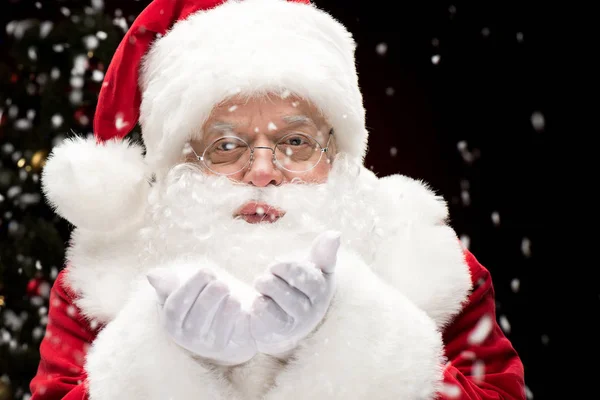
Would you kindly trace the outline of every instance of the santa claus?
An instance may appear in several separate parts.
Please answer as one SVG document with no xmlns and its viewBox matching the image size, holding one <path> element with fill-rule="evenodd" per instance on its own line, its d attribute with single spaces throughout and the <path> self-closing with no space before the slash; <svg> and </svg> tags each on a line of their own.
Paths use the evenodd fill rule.
<svg viewBox="0 0 600 400">
<path fill-rule="evenodd" d="M 446 202 L 423 183 L 401 175 L 378 178 L 362 165 L 368 144 L 364 110 L 354 62 L 355 45 L 349 32 L 329 15 L 309 3 L 277 0 L 155 0 L 141 13 L 121 43 L 105 77 L 95 118 L 95 138 L 70 139 L 55 148 L 44 169 L 43 188 L 55 211 L 75 225 L 68 251 L 68 261 L 52 288 L 48 329 L 41 346 L 40 370 L 31 383 L 32 399 L 151 400 L 218 399 L 524 399 L 523 363 L 496 323 L 493 288 L 488 271 L 463 247 L 448 222 Z M 140 120 L 143 145 L 124 138 Z"/>
</svg>

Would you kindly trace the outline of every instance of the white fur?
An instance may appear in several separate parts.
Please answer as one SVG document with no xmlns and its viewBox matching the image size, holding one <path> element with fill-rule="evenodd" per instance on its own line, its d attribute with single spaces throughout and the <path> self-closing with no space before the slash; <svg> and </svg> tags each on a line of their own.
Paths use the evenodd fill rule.
<svg viewBox="0 0 600 400">
<path fill-rule="evenodd" d="M 68 283 L 80 295 L 77 304 L 87 316 L 108 324 L 92 346 L 87 365 L 92 400 L 115 398 L 147 399 L 186 398 L 191 394 L 200 399 L 277 399 L 302 397 L 320 399 L 431 399 L 440 385 L 442 358 L 441 330 L 460 309 L 472 282 L 456 234 L 443 222 L 447 215 L 446 205 L 422 183 L 402 176 L 381 179 L 342 156 L 335 160 L 328 182 L 322 185 L 296 184 L 261 189 L 232 183 L 225 179 L 205 176 L 186 164 L 173 169 L 151 189 L 145 221 L 134 227 L 109 234 L 76 230 L 69 251 Z M 262 354 L 247 364 L 232 369 L 210 368 L 173 345 L 158 328 L 151 290 L 144 277 L 146 272 L 155 267 L 172 268 L 187 273 L 201 267 L 214 269 L 241 293 L 252 294 L 251 284 L 276 258 L 307 249 L 315 236 L 327 228 L 342 231 L 342 244 L 338 266 L 338 292 L 322 325 L 298 347 L 287 364 Z M 286 215 L 274 224 L 253 225 L 231 218 L 231 211 L 251 199 L 264 200 L 287 211 Z"/>
<path fill-rule="evenodd" d="M 318 330 L 300 346 L 289 365 L 276 379 L 276 386 L 264 398 L 268 400 L 299 398 L 326 400 L 331 399 L 371 399 L 375 400 L 398 399 L 433 399 L 441 381 L 443 361 L 442 338 L 433 321 L 420 309 L 406 297 L 375 275 L 361 259 L 350 252 L 341 251 L 336 273 L 339 286 L 328 316 Z"/>
<path fill-rule="evenodd" d="M 94 138 L 75 137 L 67 139 L 53 149 L 42 172 L 42 187 L 46 197 L 56 213 L 77 227 L 90 230 L 107 231 L 129 224 L 138 219 L 144 214 L 147 194 L 149 185 L 145 176 L 145 166 L 141 146 L 127 141 L 109 141 L 103 144 L 97 144 Z"/>
<path fill-rule="evenodd" d="M 236 396 L 233 387 L 208 364 L 197 361 L 168 338 L 159 323 L 156 296 L 154 290 L 147 281 L 141 280 L 134 285 L 133 296 L 123 305 L 122 309 L 111 323 L 99 333 L 88 353 L 85 366 L 88 376 L 89 396 L 91 400 L 112 400 L 116 399 L 143 400 L 187 399 L 191 397 L 200 400 L 235 400 L 244 398 Z"/>
<path fill-rule="evenodd" d="M 320 400 L 333 399 L 432 399 L 440 386 L 443 364 L 441 335 L 432 320 L 398 291 L 384 283 L 356 255 L 342 250 L 336 273 L 339 287 L 327 318 L 317 331 L 300 345 L 293 357 L 284 365 L 271 358 L 259 356 L 247 364 L 226 370 L 196 359 L 173 343 L 160 327 L 155 293 L 147 282 L 139 280 L 133 293 L 115 319 L 99 335 L 88 354 L 86 365 L 91 400 L 111 400 L 117 398 L 156 400 L 183 400 L 192 395 L 197 399 L 219 399 L 276 400 L 301 397 Z M 186 277 L 196 265 L 182 263 L 171 268 Z"/>
<path fill-rule="evenodd" d="M 320 109 L 336 130 L 336 143 L 339 151 L 344 152 L 361 161 L 366 153 L 367 133 L 365 126 L 365 114 L 354 61 L 355 42 L 346 28 L 328 14 L 314 6 L 281 0 L 231 0 L 208 11 L 199 11 L 182 21 L 177 22 L 167 34 L 154 42 L 144 60 L 140 81 L 142 92 L 140 119 L 147 148 L 147 161 L 154 171 L 161 175 L 161 167 L 169 167 L 179 156 L 184 144 L 202 125 L 216 104 L 236 94 L 276 92 L 282 94 L 287 92 L 309 100 Z"/>
<path fill-rule="evenodd" d="M 435 320 L 439 327 L 443 328 L 460 309 L 471 284 L 469 270 L 464 267 L 465 263 L 460 243 L 451 227 L 447 224 L 448 210 L 444 199 L 436 194 L 425 183 L 400 175 L 392 175 L 381 179 L 377 193 L 380 199 L 381 221 L 380 229 L 386 232 L 377 252 L 373 265 L 375 272 L 388 282 L 410 298 L 419 307 L 424 310 Z"/>
</svg>

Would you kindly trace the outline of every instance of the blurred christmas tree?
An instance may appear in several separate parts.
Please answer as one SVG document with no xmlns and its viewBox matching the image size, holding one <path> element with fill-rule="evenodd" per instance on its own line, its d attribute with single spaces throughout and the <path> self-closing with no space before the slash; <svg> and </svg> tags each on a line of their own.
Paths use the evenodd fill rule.
<svg viewBox="0 0 600 400">
<path fill-rule="evenodd" d="M 64 262 L 65 248 L 70 232 L 70 226 L 54 214 L 41 194 L 40 177 L 45 160 L 54 145 L 71 135 L 91 135 L 94 110 L 104 74 L 114 51 L 134 16 L 125 19 L 121 10 L 106 11 L 102 0 L 76 1 L 12 2 L 8 15 L 13 19 L 6 22 L 1 44 L 6 55 L 0 60 L 0 400 L 29 398 L 29 383 L 36 371 L 39 360 L 39 344 L 46 331 L 49 291 Z M 133 136 L 140 136 L 137 128 Z"/>
</svg>

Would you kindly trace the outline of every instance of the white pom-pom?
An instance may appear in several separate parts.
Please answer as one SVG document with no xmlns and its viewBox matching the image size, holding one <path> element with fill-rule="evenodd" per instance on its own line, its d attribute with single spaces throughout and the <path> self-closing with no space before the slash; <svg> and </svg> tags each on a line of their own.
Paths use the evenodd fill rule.
<svg viewBox="0 0 600 400">
<path fill-rule="evenodd" d="M 53 149 L 42 172 L 42 189 L 54 211 L 77 227 L 97 231 L 109 231 L 125 227 L 140 219 L 145 209 L 149 184 L 147 179 L 142 146 L 127 141 L 113 140 L 98 145 L 93 137 L 88 139 L 77 137 L 67 139 Z"/>
</svg>

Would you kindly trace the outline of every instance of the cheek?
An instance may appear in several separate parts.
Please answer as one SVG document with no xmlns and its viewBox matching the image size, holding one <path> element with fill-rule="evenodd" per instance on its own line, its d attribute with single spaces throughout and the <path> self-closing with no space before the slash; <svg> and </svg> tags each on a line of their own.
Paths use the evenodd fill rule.
<svg viewBox="0 0 600 400">
<path fill-rule="evenodd" d="M 285 181 L 290 182 L 296 177 L 301 179 L 306 182 L 313 183 L 325 183 L 331 169 L 331 163 L 329 163 L 325 160 L 322 160 L 316 167 L 309 171 L 304 173 L 298 174 L 288 172 L 284 170 Z"/>
<path fill-rule="evenodd" d="M 229 180 L 230 180 L 234 182 L 242 182 L 244 178 L 244 171 L 241 171 L 237 173 L 232 175 L 227 176 Z M 215 175 L 217 174 L 213 174 L 211 175 Z"/>
</svg>

